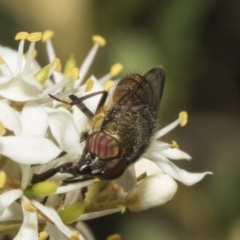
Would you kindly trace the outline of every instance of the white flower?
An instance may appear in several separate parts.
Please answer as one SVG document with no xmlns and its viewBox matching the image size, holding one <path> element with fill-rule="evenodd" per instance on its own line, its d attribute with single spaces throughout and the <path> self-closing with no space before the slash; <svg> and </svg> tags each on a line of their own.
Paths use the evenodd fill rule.
<svg viewBox="0 0 240 240">
<path fill-rule="evenodd" d="M 108 90 L 115 84 L 110 79 L 118 74 L 122 69 L 122 64 L 115 64 L 106 75 L 98 79 L 92 76 L 82 85 L 98 49 L 105 44 L 105 40 L 99 36 L 92 37 L 94 44 L 88 55 L 80 67 L 80 78 L 73 57 L 68 60 L 64 73 L 60 72 L 61 66 L 60 61 L 56 58 L 51 39 L 53 34 L 50 30 L 43 33 L 29 33 L 24 32 L 17 34 L 16 39 L 20 40 L 18 52 L 0 46 L 0 222 L 22 221 L 20 228 L 14 239 L 37 239 L 49 235 L 51 239 L 78 239 L 80 235 L 67 224 L 77 221 L 94 218 L 117 212 L 123 212 L 126 207 L 132 211 L 139 211 L 164 204 L 173 197 L 177 189 L 175 179 L 187 185 L 191 185 L 199 181 L 210 172 L 200 173 L 190 173 L 177 167 L 169 160 L 190 159 L 189 155 L 171 145 L 157 140 L 179 124 L 183 125 L 187 115 L 183 112 L 178 120 L 157 132 L 149 148 L 138 161 L 130 166 L 120 178 L 113 182 L 96 181 L 90 180 L 62 186 L 62 180 L 72 176 L 58 173 L 46 181 L 31 184 L 33 175 L 45 173 L 62 163 L 79 160 L 84 147 L 79 142 L 81 133 L 91 126 L 91 122 L 75 105 L 70 110 L 62 105 L 70 100 L 64 98 L 74 93 L 79 97 L 104 90 Z M 42 69 L 33 58 L 35 43 L 41 38 L 46 44 L 49 64 Z M 84 100 L 84 103 L 91 112 L 95 113 L 101 94 Z M 23 48 L 26 40 L 31 41 L 26 60 L 23 55 Z M 54 94 L 57 98 L 64 99 L 63 103 L 54 101 L 48 94 Z M 87 194 L 84 199 L 79 189 L 88 186 Z M 39 227 L 39 222 L 43 223 L 43 228 Z M 64 152 L 68 153 L 60 157 L 58 156 Z M 66 194 L 63 201 L 62 194 Z"/>
</svg>

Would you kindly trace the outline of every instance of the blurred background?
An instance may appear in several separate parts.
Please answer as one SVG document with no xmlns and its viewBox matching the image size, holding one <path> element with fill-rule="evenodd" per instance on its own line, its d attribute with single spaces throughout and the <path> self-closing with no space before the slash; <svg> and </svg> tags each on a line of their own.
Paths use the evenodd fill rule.
<svg viewBox="0 0 240 240">
<path fill-rule="evenodd" d="M 115 62 L 121 62 L 125 67 L 122 75 L 133 72 L 143 73 L 160 64 L 165 67 L 167 76 L 163 98 L 161 104 L 161 125 L 164 126 L 177 118 L 179 111 L 186 110 L 189 114 L 189 122 L 186 127 L 176 129 L 164 138 L 165 141 L 176 140 L 182 149 L 192 156 L 192 162 L 178 161 L 178 166 L 193 172 L 213 171 L 214 175 L 208 176 L 201 182 L 193 186 L 189 187 L 179 183 L 179 190 L 171 202 L 164 206 L 143 212 L 135 213 L 116 214 L 86 222 L 93 231 L 98 240 L 105 239 L 108 235 L 117 232 L 126 240 L 139 239 L 155 240 L 159 239 L 174 240 L 236 240 L 240 239 L 240 126 L 239 122 L 240 106 L 240 1 L 234 0 L 225 1 L 221 0 L 156 0 L 140 1 L 80 0 L 61 1 L 57 0 L 42 0 L 6 1 L 0 0 L 0 44 L 17 49 L 18 43 L 14 41 L 15 34 L 20 31 L 36 32 L 51 29 L 55 32 L 53 42 L 57 55 L 64 64 L 72 52 L 79 65 L 92 46 L 91 35 L 99 34 L 105 37 L 107 41 L 107 45 L 99 51 L 91 71 L 97 78 L 103 76 Z M 37 46 L 38 52 L 38 60 L 42 66 L 47 63 L 46 52 L 43 44 L 39 42 Z"/>
</svg>

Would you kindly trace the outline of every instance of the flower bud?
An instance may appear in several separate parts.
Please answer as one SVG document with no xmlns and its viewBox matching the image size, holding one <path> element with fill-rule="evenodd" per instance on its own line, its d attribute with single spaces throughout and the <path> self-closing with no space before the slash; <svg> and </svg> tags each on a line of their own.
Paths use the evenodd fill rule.
<svg viewBox="0 0 240 240">
<path fill-rule="evenodd" d="M 175 194 L 177 190 L 177 185 L 175 181 L 168 175 L 164 174 L 156 174 L 143 179 L 143 181 L 138 184 L 134 189 L 129 192 L 126 198 L 126 202 L 127 202 L 126 206 L 130 211 L 135 212 L 144 210 L 162 205 L 170 201 Z"/>
</svg>

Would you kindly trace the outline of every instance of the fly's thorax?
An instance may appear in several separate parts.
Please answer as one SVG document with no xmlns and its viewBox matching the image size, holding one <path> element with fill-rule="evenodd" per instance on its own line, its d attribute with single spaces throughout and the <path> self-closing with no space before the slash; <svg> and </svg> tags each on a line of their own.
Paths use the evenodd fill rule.
<svg viewBox="0 0 240 240">
<path fill-rule="evenodd" d="M 116 117 L 110 121 L 105 122 L 103 129 L 111 135 L 116 136 L 123 149 L 123 153 L 126 157 L 128 162 L 129 163 L 133 162 L 139 158 L 141 154 L 145 151 L 149 144 L 152 138 L 155 131 L 156 125 L 156 114 L 153 110 L 148 107 L 144 107 L 141 111 L 137 112 L 133 112 L 129 111 L 123 112 Z"/>
</svg>

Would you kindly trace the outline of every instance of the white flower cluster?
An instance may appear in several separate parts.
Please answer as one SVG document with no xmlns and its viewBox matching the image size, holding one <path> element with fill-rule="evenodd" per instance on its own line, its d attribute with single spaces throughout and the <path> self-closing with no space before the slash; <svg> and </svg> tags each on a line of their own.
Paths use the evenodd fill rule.
<svg viewBox="0 0 240 240">
<path fill-rule="evenodd" d="M 92 196 L 105 195 L 99 191 L 103 183 L 91 180 L 63 186 L 60 182 L 70 174 L 57 174 L 49 180 L 31 185 L 32 175 L 42 173 L 64 162 L 73 161 L 80 158 L 83 148 L 79 141 L 80 135 L 90 123 L 86 116 L 74 106 L 69 110 L 60 103 L 52 100 L 48 94 L 52 94 L 61 99 L 75 93 L 80 97 L 97 91 L 108 90 L 114 83 L 108 80 L 117 75 L 122 69 L 121 64 L 115 64 L 108 74 L 97 80 L 93 75 L 82 85 L 84 79 L 99 47 L 105 46 L 105 40 L 99 36 L 93 36 L 94 45 L 80 68 L 80 78 L 73 57 L 68 61 L 64 73 L 61 72 L 60 62 L 55 56 L 51 40 L 53 34 L 50 30 L 43 33 L 31 33 L 21 32 L 16 35 L 16 40 L 20 41 L 18 51 L 0 46 L 0 223 L 8 222 L 21 221 L 20 225 L 12 229 L 12 225 L 0 225 L 0 232 L 15 233 L 15 239 L 44 239 L 48 236 L 52 239 L 85 239 L 82 235 L 67 224 L 76 221 L 93 218 L 120 211 L 126 207 L 131 211 L 139 211 L 164 204 L 172 198 L 178 189 L 175 179 L 187 185 L 193 185 L 211 172 L 199 173 L 190 173 L 175 166 L 170 160 L 186 159 L 190 160 L 190 156 L 178 149 L 175 143 L 169 144 L 158 139 L 178 125 L 184 125 L 187 120 L 186 112 L 182 112 L 176 121 L 157 132 L 149 148 L 141 159 L 127 169 L 123 176 L 115 182 L 108 183 L 109 188 L 116 193 L 103 205 L 89 204 Z M 49 64 L 41 69 L 35 58 L 35 42 L 42 40 L 46 43 Z M 100 95 L 87 99 L 84 103 L 93 113 L 96 108 Z M 88 186 L 88 192 L 85 199 L 81 194 L 80 188 Z M 26 41 L 30 42 L 27 55 L 22 54 Z M 68 154 L 58 157 L 64 150 Z"/>
</svg>

